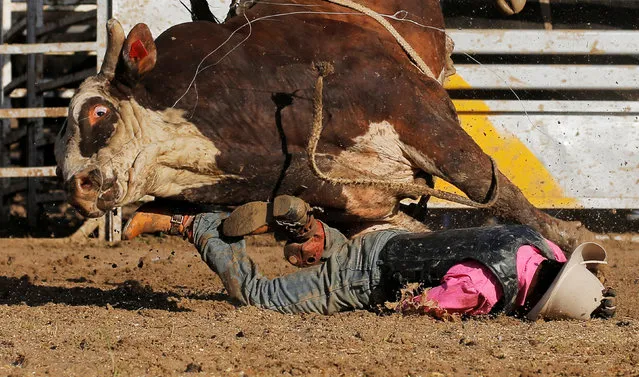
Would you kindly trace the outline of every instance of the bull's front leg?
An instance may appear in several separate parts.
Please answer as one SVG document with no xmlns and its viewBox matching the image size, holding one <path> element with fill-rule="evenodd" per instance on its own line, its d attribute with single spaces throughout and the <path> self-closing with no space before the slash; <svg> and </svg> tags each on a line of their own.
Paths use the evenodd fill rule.
<svg viewBox="0 0 639 377">
<path fill-rule="evenodd" d="M 484 156 L 480 157 L 482 161 L 481 168 L 477 172 L 483 172 L 484 178 L 462 179 L 457 175 L 453 173 L 450 182 L 463 190 L 471 199 L 486 203 L 493 194 L 496 199 L 493 206 L 488 209 L 495 215 L 528 225 L 541 233 L 546 238 L 558 244 L 563 250 L 572 251 L 579 243 L 589 239 L 593 239 L 594 235 L 585 228 L 579 221 L 565 221 L 553 217 L 533 206 L 518 188 L 505 176 L 501 172 L 497 172 L 498 185 L 494 186 L 494 181 L 491 177 L 491 168 L 490 161 Z"/>
<path fill-rule="evenodd" d="M 592 239 L 594 235 L 577 222 L 564 221 L 553 217 L 533 206 L 516 186 L 498 170 L 493 174 L 493 162 L 470 137 L 460 129 L 460 133 L 456 135 L 446 134 L 444 142 L 433 144 L 440 146 L 436 154 L 431 152 L 427 158 L 420 150 L 410 149 L 411 153 L 418 155 L 414 160 L 419 162 L 428 159 L 438 170 L 432 173 L 461 189 L 470 199 L 479 203 L 487 203 L 493 199 L 493 204 L 489 207 L 489 211 L 496 216 L 530 226 L 538 231 L 548 239 L 556 243 L 565 250 L 570 251 L 580 242 L 587 239 Z"/>
<path fill-rule="evenodd" d="M 530 226 L 567 251 L 571 251 L 580 241 L 593 238 L 593 234 L 587 230 L 578 222 L 570 222 L 557 219 L 534 207 L 511 181 L 499 171 L 493 172 L 493 162 L 461 127 L 453 106 L 444 90 L 433 83 L 420 100 L 416 101 L 420 104 L 415 107 L 414 118 L 408 118 L 407 122 L 397 123 L 395 127 L 404 145 L 404 153 L 419 168 L 452 184 L 464 192 L 470 199 L 479 203 L 486 203 L 495 198 L 489 210 L 496 216 Z"/>
</svg>

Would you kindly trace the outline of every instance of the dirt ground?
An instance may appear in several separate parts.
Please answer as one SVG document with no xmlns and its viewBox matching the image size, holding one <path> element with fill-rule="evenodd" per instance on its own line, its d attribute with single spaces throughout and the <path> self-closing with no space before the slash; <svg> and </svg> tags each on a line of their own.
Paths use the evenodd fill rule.
<svg viewBox="0 0 639 377">
<path fill-rule="evenodd" d="M 0 240 L 0 376 L 125 376 L 224 375 L 238 376 L 289 375 L 467 376 L 605 376 L 639 376 L 639 243 L 603 242 L 610 254 L 610 283 L 618 289 L 618 313 L 612 320 L 544 322 L 527 322 L 503 316 L 452 322 L 439 322 L 427 317 L 391 315 L 381 316 L 365 311 L 356 311 L 327 317 L 319 315 L 284 315 L 254 308 L 236 307 L 228 301 L 220 281 L 203 263 L 192 246 L 178 238 L 146 237 L 117 246 L 68 244 L 53 240 L 18 239 Z M 264 238 L 254 238 L 250 252 L 268 276 L 294 270 L 283 261 L 277 245 Z"/>
</svg>

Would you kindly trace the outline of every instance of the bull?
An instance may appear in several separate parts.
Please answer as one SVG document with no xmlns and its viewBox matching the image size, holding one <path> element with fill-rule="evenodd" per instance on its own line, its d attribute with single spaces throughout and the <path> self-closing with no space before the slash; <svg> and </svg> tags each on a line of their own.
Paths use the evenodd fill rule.
<svg viewBox="0 0 639 377">
<path fill-rule="evenodd" d="M 371 16 L 330 2 L 317 0 L 289 0 L 285 3 L 259 2 L 225 23 L 191 22 L 169 28 L 154 41 L 147 25 L 137 24 L 126 37 L 118 21 L 108 21 L 108 46 L 100 72 L 82 83 L 70 103 L 68 119 L 56 143 L 56 159 L 70 202 L 85 216 L 96 217 L 117 206 L 133 203 L 145 195 L 196 202 L 231 206 L 254 200 L 267 200 L 279 194 L 296 194 L 313 205 L 324 207 L 333 219 L 369 225 L 379 223 L 416 230 L 424 227 L 397 209 L 401 199 L 416 195 L 396 186 L 336 184 L 320 178 L 309 166 L 306 150 L 314 117 L 317 62 L 329 62 L 334 73 L 324 78 L 321 110 L 323 131 L 313 158 L 320 170 L 334 177 L 357 180 L 363 177 L 403 183 L 421 183 L 424 176 L 436 176 L 458 187 L 472 200 L 484 204 L 492 199 L 489 210 L 497 216 L 528 225 L 564 247 L 574 244 L 582 225 L 558 220 L 535 208 L 511 182 L 495 168 L 490 157 L 461 128 L 455 109 L 441 83 L 449 67 L 451 47 L 446 38 L 443 17 L 438 0 L 363 0 L 359 3 L 381 15 L 403 15 L 392 20 L 396 36 Z M 422 61 L 421 67 L 409 58 L 398 40 L 401 36 Z"/>
</svg>

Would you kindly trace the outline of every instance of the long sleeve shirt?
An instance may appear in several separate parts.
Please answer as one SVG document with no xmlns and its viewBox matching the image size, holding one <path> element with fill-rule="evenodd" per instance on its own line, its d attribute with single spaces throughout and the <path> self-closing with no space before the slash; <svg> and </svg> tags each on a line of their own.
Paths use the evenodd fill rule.
<svg viewBox="0 0 639 377">
<path fill-rule="evenodd" d="M 327 314 L 348 310 L 370 308 L 374 301 L 375 288 L 379 286 L 381 278 L 380 270 L 376 264 L 379 253 L 388 240 L 402 231 L 389 230 L 371 233 L 365 236 L 349 240 L 338 231 L 323 224 L 326 236 L 323 263 L 282 276 L 271 279 L 262 275 L 257 266 L 246 253 L 246 245 L 243 239 L 229 239 L 220 235 L 219 227 L 225 215 L 220 213 L 207 213 L 196 216 L 194 223 L 194 242 L 204 260 L 214 272 L 218 274 L 230 296 L 244 305 L 252 305 L 285 313 L 298 313 L 309 312 Z"/>
<path fill-rule="evenodd" d="M 379 254 L 389 239 L 404 231 L 388 230 L 371 233 L 349 240 L 338 231 L 322 223 L 326 236 L 323 263 L 272 279 L 262 276 L 256 264 L 246 255 L 246 245 L 243 239 L 231 239 L 221 236 L 219 228 L 226 215 L 221 213 L 207 213 L 196 216 L 194 223 L 194 241 L 204 261 L 218 274 L 230 296 L 245 305 L 253 305 L 285 313 L 309 312 L 330 314 L 346 310 L 367 308 L 380 303 L 377 295 L 382 277 L 378 264 Z M 426 296 L 448 312 L 475 314 L 487 314 L 502 296 L 501 287 L 494 275 L 485 267 L 477 262 L 467 261 L 453 266 L 445 275 L 440 285 L 429 290 Z M 522 246 L 517 252 L 517 265 L 520 287 L 517 303 L 523 303 L 531 280 L 538 266 L 544 258 L 531 246 Z M 565 261 L 565 257 L 558 247 L 550 244 L 558 261 Z"/>
<path fill-rule="evenodd" d="M 450 268 L 442 279 L 440 285 L 432 288 L 426 293 L 426 298 L 438 304 L 439 308 L 443 309 L 450 313 L 463 313 L 473 315 L 488 314 L 496 303 L 500 300 L 503 294 L 500 283 L 491 271 L 483 265 L 475 261 L 465 261 Z M 537 248 L 525 244 L 517 250 L 517 267 L 519 292 L 516 301 L 516 305 L 524 305 L 530 284 L 539 265 L 545 259 Z M 559 247 L 552 242 L 547 241 L 558 262 L 566 262 L 566 257 Z"/>
</svg>

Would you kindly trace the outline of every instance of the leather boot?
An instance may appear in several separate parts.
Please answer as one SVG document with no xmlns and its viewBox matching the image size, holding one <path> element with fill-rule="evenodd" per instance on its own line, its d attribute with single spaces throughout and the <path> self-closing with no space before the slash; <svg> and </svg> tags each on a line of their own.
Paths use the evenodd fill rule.
<svg viewBox="0 0 639 377">
<path fill-rule="evenodd" d="M 306 240 L 313 236 L 308 232 L 312 232 L 312 208 L 306 202 L 299 198 L 287 195 L 279 195 L 271 202 L 249 202 L 235 209 L 227 219 L 223 222 L 223 232 L 225 236 L 235 237 L 265 233 L 276 230 L 282 232 L 289 238 Z"/>
<path fill-rule="evenodd" d="M 171 235 L 180 235 L 192 242 L 193 237 L 192 233 L 192 225 L 195 214 L 195 210 L 182 208 L 169 208 L 164 204 L 153 202 L 149 202 L 142 205 L 128 221 L 123 229 L 123 239 L 128 240 L 132 239 L 144 233 L 153 233 L 162 232 Z"/>
<path fill-rule="evenodd" d="M 235 209 L 223 224 L 223 234 L 233 237 L 258 234 L 273 231 L 289 240 L 284 248 L 285 259 L 290 263 L 298 267 L 307 267 L 321 263 L 321 259 L 324 249 L 325 238 L 324 227 L 312 216 L 312 208 L 306 202 L 299 198 L 287 195 L 276 196 L 272 203 L 262 202 L 250 202 Z"/>
</svg>

